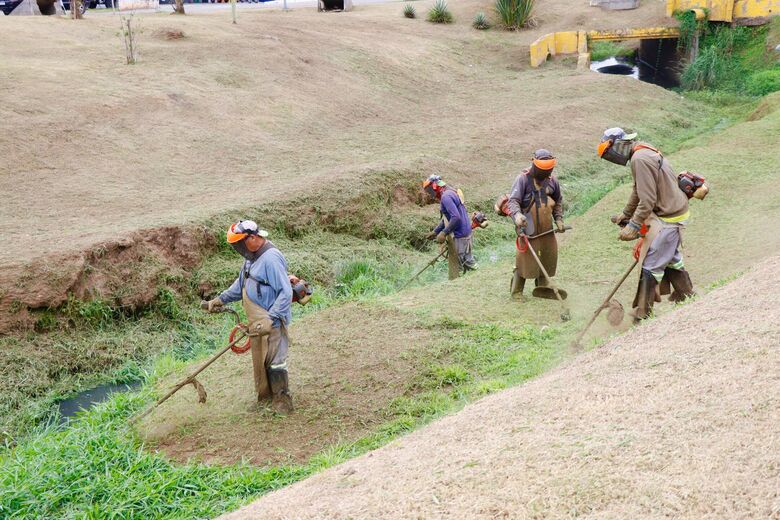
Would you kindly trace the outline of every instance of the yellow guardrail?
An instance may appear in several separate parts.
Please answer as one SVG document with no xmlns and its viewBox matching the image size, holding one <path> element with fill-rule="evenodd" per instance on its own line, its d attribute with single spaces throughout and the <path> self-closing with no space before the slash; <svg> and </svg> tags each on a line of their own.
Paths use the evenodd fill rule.
<svg viewBox="0 0 780 520">
<path fill-rule="evenodd" d="M 588 51 L 588 42 L 602 40 L 654 39 L 673 38 L 679 38 L 679 29 L 674 27 L 656 27 L 650 28 L 625 29 L 608 31 L 572 31 L 551 33 L 541 37 L 530 45 L 530 63 L 532 67 L 538 67 L 551 56 L 571 54 L 586 55 Z"/>
</svg>

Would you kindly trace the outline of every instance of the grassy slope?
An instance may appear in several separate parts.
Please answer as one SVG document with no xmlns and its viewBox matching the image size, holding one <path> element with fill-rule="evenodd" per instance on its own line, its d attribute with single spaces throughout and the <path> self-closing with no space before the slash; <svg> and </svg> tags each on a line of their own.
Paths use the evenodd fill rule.
<svg viewBox="0 0 780 520">
<path fill-rule="evenodd" d="M 157 30 L 170 24 L 170 17 L 144 17 L 147 48 L 142 69 L 130 71 L 111 65 L 109 40 L 115 37 L 113 26 L 103 19 L 88 22 L 81 33 L 64 24 L 34 53 L 1 61 L 22 84 L 38 79 L 50 86 L 51 78 L 35 78 L 35 71 L 55 60 L 69 73 L 69 81 L 93 81 L 101 87 L 92 96 L 111 95 L 119 88 L 109 77 L 118 76 L 128 101 L 118 110 L 113 96 L 107 107 L 84 109 L 85 96 L 69 100 L 61 110 L 28 118 L 23 99 L 16 97 L 6 109 L 23 133 L 35 134 L 43 125 L 63 135 L 64 114 L 80 112 L 85 124 L 77 130 L 79 140 L 95 140 L 108 112 L 123 124 L 110 128 L 112 138 L 128 141 L 116 150 L 89 149 L 78 166 L 53 154 L 47 161 L 60 165 L 57 180 L 43 178 L 41 187 L 60 186 L 52 211 L 62 222 L 58 236 L 72 245 L 81 232 L 68 223 L 69 189 L 82 192 L 84 177 L 98 192 L 103 184 L 126 190 L 107 201 L 96 195 L 89 205 L 110 216 L 114 202 L 132 205 L 118 211 L 123 218 L 103 220 L 117 234 L 136 217 L 161 216 L 142 207 L 143 203 L 162 207 L 157 197 L 189 203 L 164 206 L 181 216 L 224 208 L 224 172 L 230 173 L 230 183 L 258 185 L 257 163 L 275 170 L 256 191 L 229 202 L 249 209 L 220 214 L 206 223 L 212 229 L 223 229 L 228 220 L 249 215 L 267 225 L 275 210 L 286 209 L 275 222 L 291 239 L 282 243 L 296 272 L 322 283 L 332 283 L 342 265 L 358 257 L 375 256 L 386 266 L 420 264 L 428 256 L 409 248 L 410 237 L 422 234 L 429 208 L 389 207 L 397 216 L 383 227 L 397 227 L 389 242 L 377 244 L 372 233 L 333 226 L 324 233 L 313 233 L 323 212 L 332 222 L 354 221 L 355 200 L 339 209 L 345 190 L 361 204 L 360 195 L 374 188 L 349 183 L 350 175 L 370 169 L 416 182 L 433 170 L 466 189 L 470 204 L 487 202 L 504 189 L 535 147 L 549 146 L 563 159 L 560 171 L 570 193 L 571 211 L 579 214 L 626 176 L 624 170 L 599 166 L 589 153 L 594 139 L 604 127 L 629 123 L 665 147 L 698 132 L 707 132 L 718 122 L 714 111 L 699 103 L 690 103 L 656 87 L 627 79 L 580 73 L 554 63 L 534 72 L 523 67 L 524 46 L 534 34 L 481 33 L 470 29 L 467 22 L 446 28 L 407 24 L 388 6 L 346 17 L 315 17 L 310 13 L 290 13 L 290 18 L 247 16 L 235 35 L 209 16 L 176 19 L 191 37 L 182 42 L 167 42 L 155 36 Z M 111 310 L 98 304 L 70 309 L 73 322 L 96 315 L 101 331 L 93 336 L 92 327 L 0 339 L 0 360 L 13 367 L 16 375 L 0 387 L 0 431 L 14 432 L 31 417 L 39 418 L 53 398 L 102 377 L 129 361 L 137 362 L 186 341 L 188 335 L 158 322 L 167 311 L 153 310 L 148 320 L 110 323 Z M 317 88 L 297 90 L 299 59 L 324 49 L 342 49 L 317 61 L 319 79 L 338 77 L 371 106 L 318 105 Z M 239 140 L 218 127 L 248 113 L 263 113 L 270 99 L 284 105 L 293 89 L 302 108 L 262 124 L 278 132 L 269 143 L 248 130 Z M 259 61 L 251 49 L 238 48 L 235 54 L 210 53 L 218 39 L 243 38 L 253 33 L 289 38 L 290 54 L 275 62 Z M 302 205 L 278 202 L 269 182 L 285 180 L 284 197 L 300 184 L 303 193 L 323 193 L 322 200 L 302 203 L 313 217 L 304 229 L 287 230 L 279 220 L 296 220 L 291 211 Z M 234 273 L 234 257 L 218 255 L 207 260 L 192 284 L 204 283 L 206 293 L 224 285 Z M 218 97 L 220 72 L 229 75 L 242 67 L 260 67 L 253 80 L 234 86 L 237 98 L 229 103 Z M 182 108 L 168 100 L 152 114 L 141 107 L 163 101 L 146 97 L 151 77 L 163 77 L 162 90 L 189 96 Z M 30 167 L 1 178 L 4 187 L 18 185 L 17 175 L 36 175 L 42 157 L 31 158 L 23 146 L 10 155 Z M 51 26 L 33 19 L 18 28 L 20 46 L 33 46 Z M 383 42 L 353 41 L 368 22 L 379 27 L 399 54 L 389 56 Z M 579 23 L 569 17 L 565 3 L 551 2 L 538 13 L 549 24 Z M 176 142 L 161 148 L 157 132 L 174 121 L 182 126 L 186 154 Z M 193 162 L 193 149 L 208 139 L 191 133 L 219 124 L 208 138 L 217 155 Z M 158 282 L 184 292 L 190 305 L 198 292 L 186 279 L 163 280 Z M 310 127 L 310 118 L 345 132 L 334 143 Z M 605 112 L 603 99 L 622 99 L 630 92 L 646 101 L 640 108 L 621 102 Z M 84 54 L 66 54 L 58 38 L 71 43 L 86 38 Z M 251 147 L 273 147 L 259 162 L 245 159 Z M 371 150 L 372 162 L 364 162 L 338 148 L 346 143 L 355 154 Z M 278 151 L 272 144 L 298 137 L 302 146 Z M 50 330 L 54 316 L 43 311 L 39 330 Z M 387 202 L 366 199 L 358 214 Z M 340 52 L 359 52 L 359 57 L 343 62 Z M 184 80 L 198 83 L 199 89 L 181 89 Z M 80 226 L 93 218 L 78 209 Z M 346 169 L 337 171 L 323 165 L 332 160 Z M 329 182 L 311 183 L 315 171 Z M 268 89 L 280 97 L 254 95 Z M 297 25 L 303 19 L 308 25 L 303 35 Z M 288 86 L 278 93 L 275 81 Z M 85 64 L 88 55 L 102 58 Z M 227 119 L 214 118 L 217 108 Z M 402 280 L 406 270 L 390 277 Z M 198 196 L 178 191 L 198 190 Z M 174 170 L 187 179 L 168 175 Z M 307 131 L 293 135 L 293 128 Z"/>
<path fill-rule="evenodd" d="M 391 297 L 385 302 L 402 310 L 386 314 L 383 327 L 403 326 L 409 315 L 434 323 L 442 339 L 429 372 L 403 398 L 393 402 L 393 420 L 357 442 L 327 450 L 303 466 L 275 470 L 209 469 L 194 465 L 175 468 L 150 455 L 140 453 L 132 438 L 125 438 L 119 418 L 127 413 L 127 399 L 141 399 L 123 397 L 102 410 L 87 415 L 95 422 L 82 422 L 82 434 L 75 430 L 65 434 L 46 433 L 24 442 L 20 447 L 3 455 L 3 507 L 43 512 L 101 511 L 115 502 L 134 511 L 171 513 L 171 501 L 182 501 L 176 515 L 209 515 L 251 496 L 303 476 L 382 443 L 387 439 L 481 395 L 535 374 L 564 351 L 568 340 L 623 265 L 620 260 L 628 257 L 628 245 L 614 241 L 615 231 L 605 218 L 625 199 L 625 189 L 621 187 L 575 222 L 577 229 L 564 241 L 560 281 L 571 290 L 576 319 L 570 324 L 558 325 L 556 304 L 540 301 L 519 304 L 506 300 L 507 264 L 491 265 L 483 260 L 483 269 L 468 277 L 427 287 L 424 298 L 429 301 L 445 294 L 458 300 L 444 321 L 435 309 L 421 305 L 422 288 Z M 780 112 L 775 111 L 759 120 L 741 124 L 671 156 L 676 167 L 691 166 L 706 174 L 714 189 L 709 199 L 694 206 L 694 218 L 686 239 L 688 261 L 699 290 L 737 273 L 756 260 L 777 250 L 779 238 L 752 224 L 758 219 L 777 222 L 780 212 L 775 195 L 780 187 L 775 175 L 779 158 L 768 152 L 780 133 Z M 60 490 L 82 485 L 84 463 L 70 464 L 66 445 L 78 450 L 90 445 L 104 448 L 110 459 L 97 465 L 106 476 L 81 493 L 57 492 L 62 504 L 34 493 L 36 489 Z M 227 481 L 225 494 L 193 500 L 191 494 L 211 478 Z M 259 438 L 265 433 L 256 426 L 242 430 L 245 422 L 237 415 L 230 428 L 238 437 Z M 735 214 L 731 186 L 742 186 L 746 180 L 761 189 L 743 190 L 744 203 Z M 135 469 L 133 484 L 115 491 L 116 475 Z M 206 387 L 217 388 L 214 378 L 226 383 L 216 369 L 209 372 Z M 551 323 L 541 334 L 536 327 L 521 325 L 535 319 Z M 153 497 L 140 490 L 161 485 L 163 481 L 171 483 Z M 58 473 L 27 471 L 43 464 L 61 469 Z M 343 323 L 360 316 L 346 307 L 341 317 Z M 152 417 L 170 419 L 175 406 Z M 316 314 L 299 321 L 299 326 L 320 318 Z M 247 378 L 242 372 L 235 384 L 240 386 Z M 748 172 L 742 167 L 749 159 L 753 166 Z M 479 319 L 472 309 L 482 308 Z M 723 244 L 734 244 L 725 253 Z M 410 349 L 418 345 L 407 339 Z M 236 357 L 227 362 L 235 367 Z M 237 488 L 234 479 L 243 479 Z"/>
</svg>

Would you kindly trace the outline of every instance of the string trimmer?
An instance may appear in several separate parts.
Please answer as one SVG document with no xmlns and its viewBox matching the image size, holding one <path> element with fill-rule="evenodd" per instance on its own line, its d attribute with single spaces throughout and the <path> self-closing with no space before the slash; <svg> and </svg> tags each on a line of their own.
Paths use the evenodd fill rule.
<svg viewBox="0 0 780 520">
<path fill-rule="evenodd" d="M 201 383 L 195 377 L 207 368 L 227 351 L 232 350 L 236 353 L 240 354 L 249 350 L 249 340 L 247 327 L 241 323 L 238 313 L 234 309 L 227 307 L 212 312 L 218 313 L 231 313 L 235 319 L 237 324 L 231 332 L 229 344 L 224 347 L 209 359 L 195 371 L 175 385 L 170 391 L 141 413 L 129 419 L 131 424 L 136 422 L 150 414 L 151 412 L 185 386 L 192 384 L 198 392 L 198 401 L 205 404 L 207 396 L 205 389 Z M 208 309 L 208 303 L 204 301 L 200 303 L 202 309 Z M 238 346 L 238 343 L 246 337 L 247 340 L 244 346 Z"/>
<path fill-rule="evenodd" d="M 644 224 L 640 231 L 641 238 L 634 247 L 632 251 L 633 261 L 607 296 L 600 305 L 594 312 L 590 320 L 577 336 L 571 346 L 574 349 L 579 349 L 581 340 L 600 314 L 602 310 L 609 308 L 608 321 L 614 326 L 618 326 L 623 319 L 623 311 L 622 306 L 618 303 L 611 300 L 622 285 L 639 262 L 641 255 L 642 246 L 649 228 Z M 619 223 L 620 227 L 624 227 L 627 224 Z"/>
<path fill-rule="evenodd" d="M 425 271 L 436 263 L 441 258 L 447 254 L 448 249 L 445 247 L 433 258 L 409 280 L 401 286 L 401 290 L 405 288 L 413 282 Z M 472 214 L 471 227 L 472 230 L 479 228 L 486 228 L 489 224 L 488 220 L 483 212 L 477 211 Z"/>
<path fill-rule="evenodd" d="M 571 315 L 567 306 L 564 302 L 565 298 L 552 280 L 530 243 L 530 239 L 537 238 L 553 232 L 558 232 L 554 229 L 543 233 L 529 237 L 523 233 L 519 234 L 516 244 L 520 249 L 519 242 L 524 241 L 527 249 L 533 257 L 546 280 L 548 285 L 547 287 L 536 287 L 533 294 L 535 296 L 542 297 L 541 292 L 537 295 L 537 289 L 552 290 L 554 297 L 562 304 L 562 311 L 560 315 L 562 321 L 567 321 L 571 319 Z M 563 229 L 572 229 L 569 225 Z"/>
<path fill-rule="evenodd" d="M 579 343 L 601 312 L 601 311 L 610 307 L 610 303 L 612 298 L 636 266 L 638 263 L 638 258 L 636 258 L 609 293 L 598 308 L 594 312 L 590 320 L 577 336 L 572 344 L 572 348 L 578 349 L 580 347 Z M 622 314 L 620 320 L 622 322 Z"/>
</svg>

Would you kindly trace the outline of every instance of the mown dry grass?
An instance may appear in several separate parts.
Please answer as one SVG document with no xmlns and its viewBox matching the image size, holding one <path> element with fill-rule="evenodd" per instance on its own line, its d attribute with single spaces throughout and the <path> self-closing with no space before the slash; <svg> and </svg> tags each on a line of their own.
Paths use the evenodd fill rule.
<svg viewBox="0 0 780 520">
<path fill-rule="evenodd" d="M 471 0 L 452 7 L 460 22 L 444 28 L 400 19 L 396 6 L 373 6 L 336 16 L 321 16 L 311 10 L 246 12 L 237 27 L 221 14 L 190 15 L 173 20 L 166 14 L 142 15 L 139 65 L 126 67 L 114 16 L 96 14 L 77 24 L 51 17 L 4 19 L 3 31 L 15 44 L 0 49 L 0 72 L 3 76 L 0 145 L 4 151 L 0 188 L 4 203 L 0 209 L 0 264 L 8 265 L 55 252 L 81 250 L 96 242 L 148 226 L 199 221 L 228 209 L 256 206 L 274 200 L 295 200 L 300 193 L 338 178 L 358 179 L 364 171 L 412 168 L 424 173 L 441 172 L 474 189 L 515 169 L 542 144 L 562 155 L 591 149 L 592 140 L 617 117 L 637 124 L 681 112 L 697 118 L 696 111 L 658 88 L 632 84 L 647 105 L 664 106 L 660 112 L 618 102 L 610 115 L 601 110 L 604 100 L 624 96 L 626 86 L 610 79 L 551 66 L 540 72 L 527 70 L 527 44 L 544 32 L 581 25 L 621 27 L 631 20 L 660 21 L 661 4 L 644 6 L 634 14 L 591 15 L 590 8 L 572 9 L 570 2 L 559 0 L 539 5 L 540 28 L 516 33 L 474 31 L 467 22 L 476 10 L 485 10 L 485 3 Z M 33 220 L 41 229 L 56 229 L 43 246 L 25 224 Z M 160 31 L 181 30 L 187 37 L 170 41 L 154 36 Z M 35 189 L 18 189 L 35 177 Z"/>
<path fill-rule="evenodd" d="M 266 496 L 223 519 L 286 518 L 291 510 L 297 518 L 436 518 L 440 517 L 497 518 L 569 518 L 576 516 L 607 518 L 677 517 L 682 518 L 773 518 L 778 512 L 777 482 L 780 445 L 776 433 L 780 404 L 777 399 L 780 325 L 780 278 L 780 257 L 772 256 L 740 279 L 670 314 L 646 324 L 530 382 L 485 399 L 378 450 Z M 756 294 L 756 285 L 766 290 Z"/>
</svg>

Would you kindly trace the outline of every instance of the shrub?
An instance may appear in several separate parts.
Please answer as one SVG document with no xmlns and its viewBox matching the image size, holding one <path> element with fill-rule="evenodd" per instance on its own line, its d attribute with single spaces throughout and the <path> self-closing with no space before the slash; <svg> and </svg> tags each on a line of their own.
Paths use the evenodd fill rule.
<svg viewBox="0 0 780 520">
<path fill-rule="evenodd" d="M 434 6 L 429 10 L 427 18 L 429 22 L 436 23 L 441 23 L 445 24 L 452 23 L 454 20 L 445 0 L 436 0 Z"/>
<path fill-rule="evenodd" d="M 746 89 L 749 94 L 758 96 L 762 96 L 776 91 L 780 91 L 780 67 L 757 72 L 748 77 L 746 84 Z"/>
<path fill-rule="evenodd" d="M 534 0 L 496 0 L 495 8 L 501 22 L 504 27 L 509 30 L 517 30 L 529 24 L 534 3 Z"/>
<path fill-rule="evenodd" d="M 403 11 L 403 15 L 407 18 L 411 18 L 412 19 L 416 18 L 416 11 L 413 5 L 411 4 L 406 4 L 404 7 Z"/>
<path fill-rule="evenodd" d="M 483 12 L 478 12 L 475 16 L 473 20 L 472 25 L 475 29 L 480 30 L 486 30 L 490 28 L 490 24 L 486 16 Z"/>
</svg>

